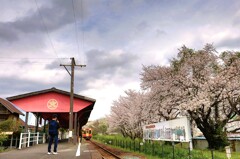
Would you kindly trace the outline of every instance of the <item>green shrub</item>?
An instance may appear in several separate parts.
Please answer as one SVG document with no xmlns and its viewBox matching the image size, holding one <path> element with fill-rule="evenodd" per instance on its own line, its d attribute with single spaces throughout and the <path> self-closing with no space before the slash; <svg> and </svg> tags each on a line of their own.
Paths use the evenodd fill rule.
<svg viewBox="0 0 240 159">
<path fill-rule="evenodd" d="M 6 139 L 7 141 L 8 136 L 7 138 L 7 135 L 4 135 L 1 130 L 0 128 L 0 145 L 1 147 L 3 143 Z"/>
<path fill-rule="evenodd" d="M 16 120 L 12 119 L 10 119 L 0 122 L 0 146 L 2 145 L 5 140 L 7 140 L 8 136 L 3 133 L 5 132 L 14 132 L 14 134 L 18 134 L 18 131 L 20 131 L 20 122 Z"/>
<path fill-rule="evenodd" d="M 13 132 L 18 131 L 20 128 L 20 122 L 16 120 L 12 119 L 10 119 L 0 122 L 0 129 L 4 132 L 12 131 Z"/>
</svg>

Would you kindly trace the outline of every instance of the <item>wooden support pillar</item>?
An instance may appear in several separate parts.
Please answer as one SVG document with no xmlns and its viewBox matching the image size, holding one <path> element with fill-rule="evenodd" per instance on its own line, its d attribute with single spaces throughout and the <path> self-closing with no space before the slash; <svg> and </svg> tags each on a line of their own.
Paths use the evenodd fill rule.
<svg viewBox="0 0 240 159">
<path fill-rule="evenodd" d="M 74 113 L 74 133 L 76 136 L 77 132 L 77 113 Z"/>
<path fill-rule="evenodd" d="M 43 130 L 45 134 L 46 132 L 46 121 L 48 121 L 44 119 L 44 129 Z"/>
<path fill-rule="evenodd" d="M 38 132 L 39 120 L 39 113 L 37 113 L 36 121 L 35 128 L 35 132 Z"/>
<path fill-rule="evenodd" d="M 24 131 L 27 133 L 28 131 L 28 124 L 29 112 L 26 112 L 25 125 Z"/>
<path fill-rule="evenodd" d="M 77 113 L 74 113 L 74 144 L 78 143 L 77 142 L 78 135 L 77 134 Z"/>
<path fill-rule="evenodd" d="M 77 119 L 77 129 L 76 133 L 78 137 L 79 135 L 79 126 L 80 128 L 79 124 L 80 126 L 79 121 L 79 116 Z"/>
</svg>

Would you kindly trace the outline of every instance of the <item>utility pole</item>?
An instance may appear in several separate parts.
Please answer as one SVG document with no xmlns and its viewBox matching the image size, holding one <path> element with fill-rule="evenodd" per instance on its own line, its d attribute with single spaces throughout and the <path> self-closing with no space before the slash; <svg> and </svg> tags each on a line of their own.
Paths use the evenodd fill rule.
<svg viewBox="0 0 240 159">
<path fill-rule="evenodd" d="M 69 137 L 68 142 L 73 142 L 73 133 L 72 135 L 73 131 L 73 106 L 74 100 L 73 102 L 74 98 L 74 70 L 75 66 L 82 67 L 86 67 L 86 65 L 76 65 L 74 57 L 71 57 L 73 58 L 69 58 L 71 59 L 71 63 L 70 65 L 66 65 L 60 64 L 60 66 L 64 66 L 64 67 L 71 77 L 70 90 L 70 103 L 69 118 Z M 70 66 L 71 68 L 71 72 L 69 72 L 66 66 Z"/>
</svg>

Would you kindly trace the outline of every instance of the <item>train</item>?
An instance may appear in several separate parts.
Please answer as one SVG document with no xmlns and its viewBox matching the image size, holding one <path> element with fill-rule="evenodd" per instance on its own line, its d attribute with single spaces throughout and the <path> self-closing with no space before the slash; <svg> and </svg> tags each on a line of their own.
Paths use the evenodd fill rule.
<svg viewBox="0 0 240 159">
<path fill-rule="evenodd" d="M 92 129 L 90 128 L 86 128 L 82 129 L 82 137 L 86 140 L 90 140 L 92 137 Z"/>
</svg>

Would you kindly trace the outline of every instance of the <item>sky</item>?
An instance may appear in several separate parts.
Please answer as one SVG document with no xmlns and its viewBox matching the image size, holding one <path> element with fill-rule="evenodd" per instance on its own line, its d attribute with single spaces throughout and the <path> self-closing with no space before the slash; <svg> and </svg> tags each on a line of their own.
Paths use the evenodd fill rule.
<svg viewBox="0 0 240 159">
<path fill-rule="evenodd" d="M 124 95 L 124 91 L 129 89 L 140 90 L 141 77 L 142 67 L 150 65 L 165 65 L 169 64 L 169 60 L 177 55 L 179 48 L 184 45 L 190 48 L 197 50 L 203 48 L 206 43 L 213 44 L 218 52 L 228 50 L 240 51 L 240 0 L 234 0 L 122 0 L 20 0 L 0 0 L 1 4 L 0 27 L 0 96 L 4 98 L 16 95 L 47 89 L 54 87 L 70 92 L 70 77 L 66 70 L 59 64 L 70 64 L 70 58 L 74 57 L 77 64 L 84 64 L 87 66 L 83 68 L 76 67 L 75 72 L 75 84 L 74 92 L 97 100 L 89 120 L 95 120 L 109 115 L 113 101 Z"/>
</svg>

